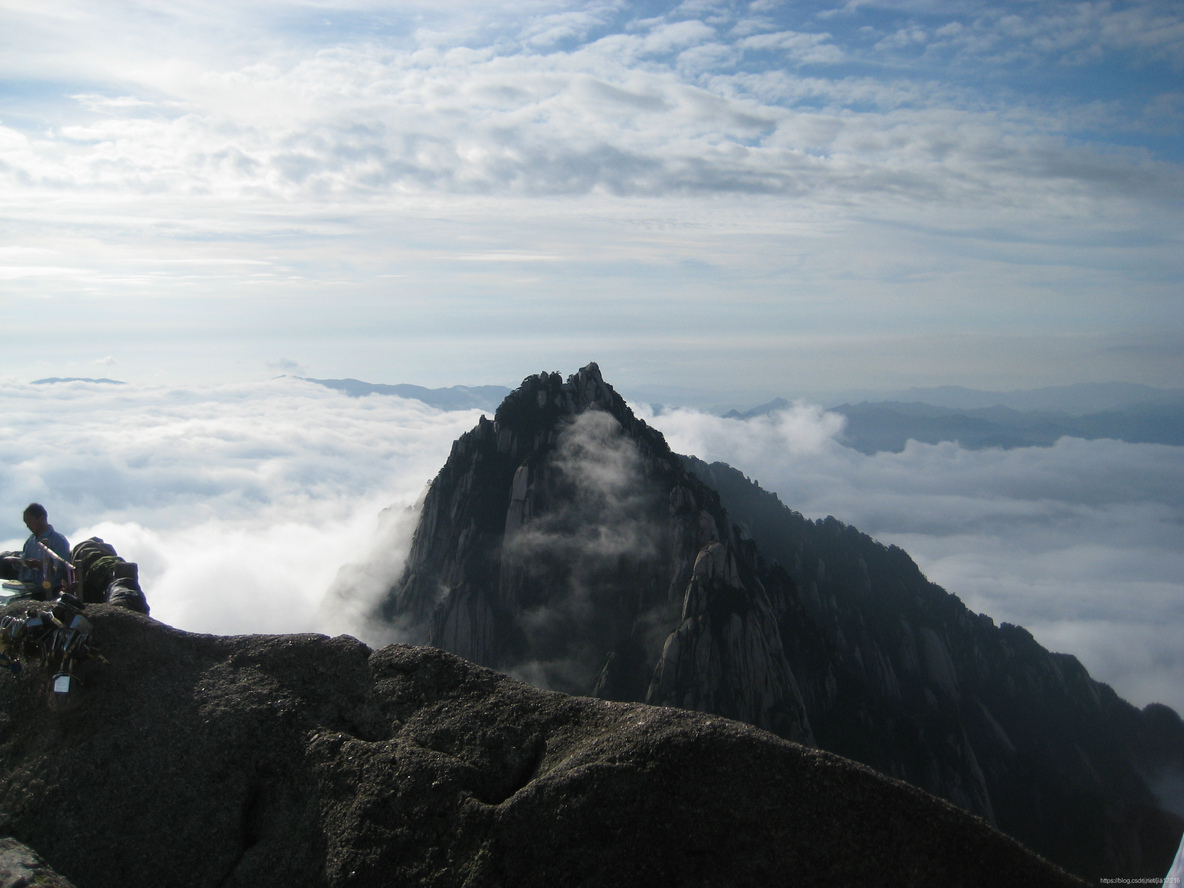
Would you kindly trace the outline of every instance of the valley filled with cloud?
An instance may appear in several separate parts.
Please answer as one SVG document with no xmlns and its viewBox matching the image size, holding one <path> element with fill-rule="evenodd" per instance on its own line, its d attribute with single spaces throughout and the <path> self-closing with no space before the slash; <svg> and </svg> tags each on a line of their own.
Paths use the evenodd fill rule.
<svg viewBox="0 0 1184 888">
<path fill-rule="evenodd" d="M 18 548 L 25 536 L 18 516 L 28 501 L 44 502 L 56 527 L 74 541 L 98 534 L 139 566 L 153 616 L 182 629 L 212 633 L 347 632 L 376 645 L 387 642 L 364 618 L 366 603 L 388 588 L 402 564 L 414 525 L 416 503 L 449 454 L 453 440 L 474 425 L 481 411 L 442 411 L 386 394 L 357 398 L 291 377 L 256 383 L 200 387 L 0 382 L 0 410 L 7 419 L 0 440 L 0 548 Z M 1093 675 L 1139 706 L 1157 700 L 1184 710 L 1184 652 L 1178 643 L 1184 623 L 1179 581 L 1184 565 L 1184 460 L 1176 447 L 1064 438 L 1053 447 L 967 450 L 953 443 L 908 445 L 903 452 L 867 455 L 840 444 L 842 417 L 802 402 L 776 414 L 738 421 L 686 409 L 633 408 L 664 435 L 675 451 L 733 464 L 808 518 L 835 517 L 910 553 L 929 578 L 996 620 L 1023 624 L 1047 647 L 1077 655 Z"/>
</svg>

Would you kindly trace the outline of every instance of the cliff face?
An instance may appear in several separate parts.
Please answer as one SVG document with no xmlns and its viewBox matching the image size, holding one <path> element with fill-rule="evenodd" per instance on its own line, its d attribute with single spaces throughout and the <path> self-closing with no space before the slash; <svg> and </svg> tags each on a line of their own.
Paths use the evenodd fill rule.
<svg viewBox="0 0 1184 888">
<path fill-rule="evenodd" d="M 429 492 L 404 575 L 384 603 L 382 616 L 418 640 L 553 689 L 716 712 L 840 753 L 952 801 L 1084 875 L 1163 875 L 1184 822 L 1158 808 L 1146 775 L 1163 770 L 1184 774 L 1184 730 L 1171 710 L 1140 713 L 1090 677 L 1074 658 L 1045 651 L 1020 627 L 996 626 L 926 579 L 902 550 L 882 546 L 836 520 L 808 522 L 730 467 L 677 457 L 657 432 L 637 420 L 592 364 L 565 382 L 555 373 L 531 377 L 505 400 L 495 416 L 458 440 Z"/>
<path fill-rule="evenodd" d="M 218 637 L 180 632 L 124 608 L 98 604 L 86 610 L 106 661 L 86 660 L 82 698 L 67 712 L 45 706 L 46 678 L 36 667 L 16 676 L 0 671 L 0 829 L 18 841 L 0 845 L 0 868 L 52 885 L 98 888 L 361 886 L 592 886 L 836 884 L 1083 886 L 974 817 L 914 789 L 832 755 L 800 747 L 739 723 L 684 711 L 600 701 L 541 691 L 438 650 L 398 645 L 374 652 L 352 638 L 305 635 Z"/>
<path fill-rule="evenodd" d="M 592 364 L 564 383 L 556 373 L 532 377 L 502 403 L 493 422 L 484 419 L 459 440 L 428 494 L 403 577 L 387 599 L 382 615 L 417 640 L 556 690 L 703 710 L 745 721 L 791 739 L 813 742 L 808 719 L 780 640 L 764 579 L 768 576 L 751 541 L 738 537 L 716 494 L 684 468 L 660 435 L 636 419 Z"/>
</svg>

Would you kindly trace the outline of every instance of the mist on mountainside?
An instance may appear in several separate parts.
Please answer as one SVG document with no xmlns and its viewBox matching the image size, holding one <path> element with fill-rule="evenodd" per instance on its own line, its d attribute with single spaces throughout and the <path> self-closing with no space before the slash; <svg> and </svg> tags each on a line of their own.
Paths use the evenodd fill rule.
<svg viewBox="0 0 1184 888">
<path fill-rule="evenodd" d="M 156 617 L 183 628 L 210 632 L 345 631 L 366 638 L 366 626 L 338 629 L 352 612 L 342 601 L 324 601 L 344 565 L 370 563 L 376 541 L 392 539 L 378 528 L 384 509 L 413 509 L 457 437 L 473 425 L 481 411 L 444 411 L 390 394 L 353 397 L 311 382 L 283 378 L 262 383 L 188 388 L 77 382 L 39 384 L 0 383 L 0 407 L 13 434 L 0 439 L 1 548 L 18 548 L 27 536 L 19 515 L 30 500 L 47 504 L 51 522 L 73 540 L 97 533 L 137 562 Z M 1160 700 L 1184 712 L 1180 577 L 1184 575 L 1184 466 L 1179 447 L 1069 438 L 1046 447 L 968 449 L 952 442 L 908 444 L 902 452 L 861 453 L 840 443 L 845 419 L 816 406 L 739 420 L 691 410 L 637 406 L 638 414 L 664 433 L 674 450 L 735 465 L 808 517 L 839 516 L 880 540 L 904 546 L 930 578 L 956 593 L 974 609 L 1025 626 L 1050 648 L 1073 651 L 1093 673 L 1139 704 Z M 376 589 L 386 578 L 359 580 L 359 590 Z"/>
</svg>

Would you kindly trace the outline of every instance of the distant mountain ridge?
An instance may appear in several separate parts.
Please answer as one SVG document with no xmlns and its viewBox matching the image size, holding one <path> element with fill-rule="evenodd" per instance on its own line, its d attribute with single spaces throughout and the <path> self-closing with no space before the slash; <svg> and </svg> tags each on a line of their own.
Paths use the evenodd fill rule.
<svg viewBox="0 0 1184 888">
<path fill-rule="evenodd" d="M 342 379 L 317 379 L 299 376 L 303 380 L 341 391 L 352 397 L 361 397 L 374 394 L 389 395 L 418 400 L 430 406 L 444 410 L 484 409 L 492 412 L 511 390 L 503 386 L 488 385 L 482 386 L 454 386 L 434 389 L 410 384 L 378 384 L 365 382 L 350 378 Z"/>
<path fill-rule="evenodd" d="M 909 439 L 928 444 L 954 440 L 967 449 L 1049 446 L 1064 436 L 1088 440 L 1111 439 L 1134 443 L 1184 446 L 1184 405 L 1140 403 L 1123 409 L 1076 416 L 1031 411 L 1024 412 L 998 405 L 988 408 L 960 410 L 921 403 L 882 402 L 840 405 L 829 409 L 846 417 L 847 421 L 840 441 L 865 453 L 903 450 Z"/>
<path fill-rule="evenodd" d="M 458 440 L 427 495 L 404 573 L 382 604 L 380 616 L 418 642 L 426 642 L 554 689 L 718 713 L 845 755 L 945 798 L 987 819 L 1051 859 L 1082 875 L 1163 875 L 1174 855 L 1184 821 L 1159 807 L 1145 776 L 1160 768 L 1184 775 L 1184 723 L 1166 706 L 1135 709 L 1090 676 L 1074 657 L 1047 652 L 1026 631 L 971 612 L 954 596 L 927 580 L 904 551 L 881 545 L 833 518 L 809 522 L 730 467 L 677 456 L 590 365 L 564 382 L 557 373 L 528 377 L 501 405 Z"/>
<path fill-rule="evenodd" d="M 1184 406 L 1184 389 L 1165 389 L 1139 384 L 1113 383 L 1077 383 L 1069 385 L 1002 391 L 990 391 L 957 386 L 916 387 L 902 390 L 879 392 L 862 391 L 846 394 L 840 400 L 872 403 L 893 402 L 912 403 L 917 402 L 959 410 L 975 410 L 1001 406 L 1020 411 L 1048 412 L 1071 415 L 1081 415 L 1124 409 L 1147 404 Z M 826 404 L 838 403 L 832 399 L 823 399 Z"/>
<path fill-rule="evenodd" d="M 845 403 L 826 408 L 847 418 L 839 442 L 870 455 L 882 451 L 901 452 L 910 439 L 923 443 L 956 442 L 968 449 L 1050 446 L 1064 436 L 1089 440 L 1112 439 L 1128 442 L 1184 446 L 1184 403 L 1170 400 L 1166 391 L 1162 400 L 1131 403 L 1115 409 L 1079 415 L 1049 410 L 1020 410 L 998 403 L 988 407 L 958 408 L 917 401 L 866 401 L 856 404 Z M 746 420 L 788 409 L 792 404 L 782 397 L 744 411 L 730 410 L 723 418 Z"/>
<path fill-rule="evenodd" d="M 66 378 L 54 377 L 33 380 L 32 383 L 37 385 L 62 383 L 79 382 L 119 385 L 125 385 L 126 383 L 122 381 L 106 378 L 92 378 L 70 377 Z"/>
<path fill-rule="evenodd" d="M 968 449 L 1050 446 L 1064 436 L 1093 440 L 1107 438 L 1128 442 L 1184 446 L 1184 390 L 1119 383 L 1084 383 L 1066 386 L 996 392 L 952 386 L 913 389 L 875 395 L 867 392 L 859 403 L 829 403 L 828 411 L 841 414 L 848 420 L 839 442 L 867 454 L 884 451 L 901 452 L 910 439 L 923 443 L 956 442 Z M 441 410 L 481 409 L 493 413 L 511 390 L 504 386 L 491 385 L 432 388 L 408 384 L 376 384 L 353 379 L 298 378 L 343 392 L 354 398 L 377 394 L 411 398 Z M 780 396 L 747 410 L 731 409 L 723 414 L 724 418 L 744 420 L 791 408 L 791 402 Z M 116 382 L 112 380 L 48 379 L 38 382 Z"/>
</svg>

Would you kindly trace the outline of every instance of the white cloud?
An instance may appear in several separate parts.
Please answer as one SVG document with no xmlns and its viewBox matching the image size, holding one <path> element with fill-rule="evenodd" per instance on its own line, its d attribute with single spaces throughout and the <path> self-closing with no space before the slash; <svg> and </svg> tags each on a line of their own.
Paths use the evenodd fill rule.
<svg viewBox="0 0 1184 888">
<path fill-rule="evenodd" d="M 415 401 L 375 396 L 358 399 L 291 378 L 258 384 L 190 389 L 72 383 L 48 385 L 0 384 L 0 406 L 7 420 L 0 441 L 0 514 L 9 515 L 6 548 L 19 546 L 19 513 L 29 501 L 44 502 L 56 527 L 74 542 L 95 534 L 113 544 L 123 557 L 141 564 L 141 580 L 155 617 L 180 628 L 227 634 L 245 632 L 345 631 L 366 635 L 351 601 L 323 613 L 323 599 L 343 564 L 378 560 L 392 576 L 397 566 L 374 556 L 382 511 L 394 507 L 383 525 L 382 550 L 399 545 L 388 518 L 414 503 L 447 456 L 452 440 L 476 421 L 474 412 L 440 413 Z"/>
<path fill-rule="evenodd" d="M 240 200 L 363 201 L 406 193 L 590 194 L 600 187 L 611 193 L 657 195 L 681 192 L 806 193 L 822 203 L 876 205 L 876 195 L 890 192 L 893 204 L 976 201 L 979 209 L 1040 205 L 1047 212 L 1066 199 L 1143 198 L 1182 189 L 1176 169 L 1135 157 L 1117 157 L 1066 143 L 1063 133 L 1081 125 L 1079 107 L 1052 110 L 1036 101 L 1012 105 L 1004 115 L 969 88 L 879 77 L 809 78 L 808 89 L 825 100 L 826 109 L 796 106 L 790 100 L 805 84 L 783 71 L 744 67 L 739 49 L 781 50 L 799 63 L 836 63 L 843 57 L 831 34 L 784 30 L 741 37 L 730 47 L 705 21 L 655 19 L 558 53 L 531 51 L 536 41 L 582 37 L 609 20 L 612 9 L 560 10 L 485 34 L 490 43 L 421 48 L 370 41 L 343 42 L 302 53 L 290 46 L 238 60 L 206 55 L 164 81 L 145 69 L 141 95 L 80 93 L 74 96 L 90 112 L 35 137 L 11 132 L 0 145 L 0 175 L 11 189 L 103 189 L 175 196 L 220 195 Z M 647 97 L 645 109 L 623 102 L 584 103 L 588 76 L 612 89 Z M 802 145 L 795 135 L 837 115 L 844 117 L 834 142 Z M 764 76 L 787 80 L 788 91 L 754 90 Z M 707 51 L 690 68 L 668 54 L 694 49 Z M 1110 29 L 1143 35 L 1158 20 Z M 940 131 L 943 151 L 915 150 Z M 874 101 L 868 113 L 850 114 L 848 102 Z M 912 26 L 896 33 L 914 44 L 923 32 Z M 882 102 L 906 93 L 909 107 Z M 802 151 L 813 153 L 814 163 L 802 165 Z"/>
</svg>

